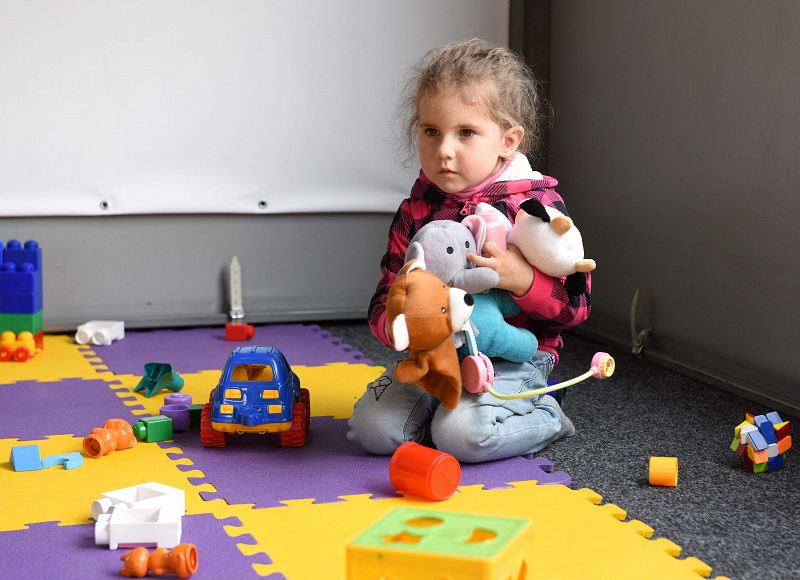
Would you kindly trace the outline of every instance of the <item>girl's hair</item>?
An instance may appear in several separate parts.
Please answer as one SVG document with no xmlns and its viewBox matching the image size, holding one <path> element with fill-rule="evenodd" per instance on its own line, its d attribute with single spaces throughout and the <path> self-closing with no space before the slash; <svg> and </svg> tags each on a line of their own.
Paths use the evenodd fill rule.
<svg viewBox="0 0 800 580">
<path fill-rule="evenodd" d="M 489 117 L 503 129 L 519 126 L 524 128 L 524 137 L 518 149 L 524 154 L 533 153 L 539 145 L 542 127 L 549 116 L 549 107 L 539 93 L 539 82 L 521 57 L 507 48 L 495 46 L 481 39 L 473 39 L 446 45 L 429 51 L 411 71 L 403 93 L 399 112 L 409 159 L 414 155 L 419 119 L 419 104 L 426 98 L 434 96 L 447 89 L 456 89 L 465 96 L 474 97 L 484 106 Z"/>
</svg>

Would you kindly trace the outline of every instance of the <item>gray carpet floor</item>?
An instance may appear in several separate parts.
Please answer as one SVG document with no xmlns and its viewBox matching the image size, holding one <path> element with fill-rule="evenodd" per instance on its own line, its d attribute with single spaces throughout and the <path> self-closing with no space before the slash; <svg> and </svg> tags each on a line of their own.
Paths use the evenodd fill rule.
<svg viewBox="0 0 800 580">
<path fill-rule="evenodd" d="M 653 537 L 666 537 L 683 548 L 682 556 L 695 556 L 713 568 L 712 576 L 748 579 L 800 578 L 800 528 L 796 523 L 800 516 L 800 460 L 797 448 L 789 451 L 785 467 L 770 473 L 754 474 L 745 470 L 739 457 L 729 449 L 734 427 L 741 422 L 747 410 L 759 414 L 773 410 L 671 371 L 573 334 L 565 334 L 565 347 L 551 380 L 564 380 L 585 372 L 595 350 L 608 350 L 617 362 L 615 376 L 605 381 L 587 381 L 565 390 L 564 410 L 576 426 L 576 436 L 556 443 L 541 453 L 573 477 L 573 488 L 589 487 L 626 511 L 629 519 L 639 519 L 655 529 Z M 378 364 L 386 367 L 402 357 L 375 340 L 365 323 L 357 321 L 320 324 Z M 679 479 L 677 488 L 651 487 L 647 481 L 648 459 L 655 455 L 679 457 Z M 783 420 L 793 420 L 792 431 L 797 434 L 797 419 L 782 414 Z"/>
</svg>

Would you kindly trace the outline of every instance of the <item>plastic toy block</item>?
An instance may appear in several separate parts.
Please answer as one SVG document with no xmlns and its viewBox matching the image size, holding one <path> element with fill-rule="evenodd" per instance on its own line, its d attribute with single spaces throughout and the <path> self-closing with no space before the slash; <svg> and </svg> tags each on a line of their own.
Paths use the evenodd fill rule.
<svg viewBox="0 0 800 580">
<path fill-rule="evenodd" d="M 764 439 L 767 445 L 772 444 L 777 442 L 774 425 L 765 415 L 759 415 L 754 418 L 755 423 Z"/>
<path fill-rule="evenodd" d="M 783 466 L 784 464 L 784 455 L 778 455 L 774 457 L 770 457 L 767 463 L 767 472 L 771 472 Z"/>
<path fill-rule="evenodd" d="M 10 462 L 13 469 L 18 472 L 25 471 L 39 470 L 42 469 L 42 464 L 39 447 L 36 443 L 31 445 L 17 446 L 11 448 Z"/>
<path fill-rule="evenodd" d="M 763 435 L 757 430 L 755 431 L 749 431 L 747 434 L 747 443 L 757 451 L 761 451 L 766 449 L 767 443 Z"/>
<path fill-rule="evenodd" d="M 41 249 L 37 241 L 33 240 L 29 240 L 22 244 L 17 240 L 11 238 L 5 246 L 0 241 L 0 264 L 12 263 L 21 268 L 24 263 L 30 263 L 36 271 L 41 269 Z"/>
<path fill-rule="evenodd" d="M 776 411 L 771 411 L 773 412 L 770 412 L 765 415 L 768 420 L 774 424 L 772 425 L 777 425 L 783 423 L 783 421 L 780 416 Z"/>
<path fill-rule="evenodd" d="M 119 572 L 124 577 L 145 577 L 149 571 L 158 576 L 173 574 L 182 579 L 188 578 L 198 570 L 199 560 L 195 544 L 179 544 L 168 552 L 162 548 L 158 548 L 151 554 L 143 547 L 138 547 L 131 551 L 126 553 L 120 558 L 124 564 Z"/>
<path fill-rule="evenodd" d="M 137 441 L 131 426 L 125 419 L 108 419 L 102 428 L 93 428 L 91 433 L 84 438 L 83 443 L 83 449 L 86 454 L 92 458 L 96 458 L 117 450 L 124 450 L 132 447 L 136 445 Z"/>
<path fill-rule="evenodd" d="M 75 336 L 75 341 L 79 344 L 86 344 L 90 342 L 94 345 L 109 345 L 115 340 L 119 340 L 124 339 L 124 321 L 116 321 L 94 320 L 83 324 L 78 327 Z"/>
<path fill-rule="evenodd" d="M 171 417 L 164 416 L 160 416 L 147 417 L 143 418 L 134 426 L 133 431 L 137 439 L 144 442 L 154 442 L 171 440 L 173 437 L 173 421 Z"/>
<path fill-rule="evenodd" d="M 756 473 L 760 473 L 767 472 L 768 470 L 768 462 L 764 461 L 766 462 L 755 463 L 754 461 L 753 466 L 753 472 Z"/>
<path fill-rule="evenodd" d="M 772 458 L 778 455 L 779 452 L 777 443 L 770 443 L 767 448 L 767 454 L 769 458 Z"/>
<path fill-rule="evenodd" d="M 747 452 L 748 446 L 745 444 L 739 443 L 739 445 L 737 449 L 736 450 L 736 454 L 740 457 L 747 457 Z"/>
<path fill-rule="evenodd" d="M 739 448 L 742 446 L 738 432 L 737 434 L 735 434 L 730 446 L 731 451 L 739 453 L 738 452 Z"/>
<path fill-rule="evenodd" d="M 145 396 L 150 397 L 164 389 L 168 389 L 175 392 L 180 391 L 184 385 L 184 379 L 177 372 L 172 370 L 172 365 L 168 363 L 150 362 L 145 364 L 144 369 L 144 375 L 140 381 L 134 389 L 134 392 L 145 391 Z"/>
<path fill-rule="evenodd" d="M 779 441 L 789 435 L 791 425 L 789 421 L 787 421 L 775 425 L 776 437 Z"/>
<path fill-rule="evenodd" d="M 181 432 L 187 430 L 190 424 L 190 419 L 189 406 L 184 404 L 168 404 L 160 407 L 159 411 L 160 415 L 168 417 L 172 419 L 172 432 Z"/>
<path fill-rule="evenodd" d="M 10 331 L 5 331 L 0 334 L 0 362 L 23 362 L 37 355 L 42 349 L 37 346 L 35 337 L 29 332 L 21 332 L 17 335 Z"/>
<path fill-rule="evenodd" d="M 754 424 L 754 419 L 755 415 L 754 414 L 750 412 L 746 412 L 746 421 L 751 424 Z"/>
<path fill-rule="evenodd" d="M 204 404 L 192 404 L 189 406 L 190 420 L 190 429 L 193 430 L 200 429 L 202 412 Z"/>
<path fill-rule="evenodd" d="M 104 513 L 99 515 L 95 525 L 95 543 L 99 545 L 108 544 L 110 549 L 114 550 L 121 546 L 140 545 L 156 546 L 160 548 L 172 548 L 180 544 L 182 512 L 169 508 L 156 508 L 154 509 L 116 509 L 110 513 Z"/>
<path fill-rule="evenodd" d="M 654 456 L 650 457 L 649 466 L 648 478 L 650 485 L 676 487 L 678 482 L 678 457 L 662 457 Z"/>
<path fill-rule="evenodd" d="M 740 439 L 743 444 L 749 443 L 747 437 L 748 433 L 757 431 L 757 427 L 749 423 L 746 425 L 741 427 L 740 431 Z"/>
<path fill-rule="evenodd" d="M 787 435 L 778 441 L 777 446 L 778 453 L 783 454 L 791 448 L 792 443 L 792 439 L 790 435 Z"/>
<path fill-rule="evenodd" d="M 190 394 L 178 392 L 174 392 L 176 393 L 171 393 L 165 396 L 164 405 L 179 404 L 190 406 L 192 405 L 192 397 Z"/>
<path fill-rule="evenodd" d="M 459 462 L 451 455 L 410 441 L 401 445 L 392 456 L 389 467 L 389 478 L 394 488 L 403 493 L 417 496 L 436 501 L 441 501 L 446 499 L 454 493 L 460 482 L 461 474 L 461 468 Z"/>
<path fill-rule="evenodd" d="M 43 297 L 41 292 L 9 292 L 0 290 L 0 312 L 14 314 L 32 314 L 43 309 Z"/>
<path fill-rule="evenodd" d="M 174 510 L 182 514 L 186 512 L 184 490 L 165 485 L 157 482 L 150 482 L 143 484 L 137 485 L 102 493 L 101 499 L 94 501 L 91 506 L 92 517 L 96 522 L 101 514 L 109 514 L 117 508 L 128 509 L 155 509 L 166 508 Z"/>
<path fill-rule="evenodd" d="M 414 578 L 420 580 L 444 578 L 457 578 L 461 580 L 480 580 L 518 578 L 527 578 L 534 563 L 529 561 L 533 543 L 532 528 L 530 520 L 408 508 L 399 508 L 392 511 L 347 545 L 347 579 L 360 580 L 379 578 Z"/>
<path fill-rule="evenodd" d="M 4 313 L 0 312 L 0 330 L 18 333 L 25 331 L 30 332 L 35 335 L 44 330 L 43 319 L 43 311 L 41 310 L 32 314 L 24 314 Z"/>
<path fill-rule="evenodd" d="M 230 341 L 246 341 L 254 338 L 255 330 L 254 326 L 243 322 L 227 322 L 225 329 L 225 340 Z"/>
<path fill-rule="evenodd" d="M 49 468 L 57 465 L 61 465 L 67 470 L 79 467 L 83 464 L 83 456 L 78 452 L 71 452 L 69 453 L 59 454 L 46 457 L 42 461 L 42 468 Z"/>
</svg>

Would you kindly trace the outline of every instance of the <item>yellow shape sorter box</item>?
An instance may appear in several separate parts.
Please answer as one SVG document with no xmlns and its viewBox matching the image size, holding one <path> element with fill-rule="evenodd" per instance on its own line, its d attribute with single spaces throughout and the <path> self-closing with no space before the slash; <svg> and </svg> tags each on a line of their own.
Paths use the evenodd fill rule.
<svg viewBox="0 0 800 580">
<path fill-rule="evenodd" d="M 529 577 L 530 564 L 528 560 L 532 551 L 533 539 L 531 521 L 522 519 L 410 508 L 396 508 L 360 535 L 347 546 L 347 580 L 375 580 L 380 579 L 403 580 L 522 580 Z"/>
</svg>

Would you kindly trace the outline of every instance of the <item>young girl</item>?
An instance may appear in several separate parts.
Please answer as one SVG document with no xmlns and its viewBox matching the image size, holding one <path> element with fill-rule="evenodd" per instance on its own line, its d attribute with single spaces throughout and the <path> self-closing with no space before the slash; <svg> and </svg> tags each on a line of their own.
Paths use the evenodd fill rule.
<svg viewBox="0 0 800 580">
<path fill-rule="evenodd" d="M 415 141 L 422 170 L 409 195 L 401 204 L 390 227 L 388 249 L 381 262 L 382 275 L 369 308 L 369 326 L 379 340 L 391 347 L 385 326 L 387 291 L 402 266 L 410 238 L 428 221 L 446 219 L 459 221 L 473 213 L 478 202 L 487 202 L 503 212 L 513 222 L 522 201 L 532 197 L 567 214 L 562 200 L 554 188 L 558 181 L 532 170 L 525 154 L 535 146 L 539 106 L 537 84 L 523 60 L 508 50 L 477 39 L 441 47 L 426 54 L 408 88 L 407 106 L 409 147 Z M 375 454 L 391 454 L 407 440 L 432 445 L 464 462 L 478 462 L 537 452 L 561 437 L 574 435 L 574 427 L 552 395 L 501 401 L 488 394 L 475 395 L 464 391 L 456 409 L 447 412 L 434 397 L 417 386 L 398 382 L 391 368 L 369 386 L 354 408 L 347 437 Z M 583 322 L 588 314 L 591 283 L 588 273 L 585 293 L 571 300 L 562 279 L 553 279 L 529 265 L 513 245 L 504 251 L 487 241 L 483 256 L 468 255 L 474 265 L 491 267 L 500 275 L 498 287 L 509 291 L 524 314 L 522 324 L 537 335 L 540 350 L 527 362 L 515 363 L 493 358 L 496 375 L 494 390 L 508 394 L 543 387 L 558 358 L 557 349 L 562 346 L 560 330 Z"/>
</svg>

